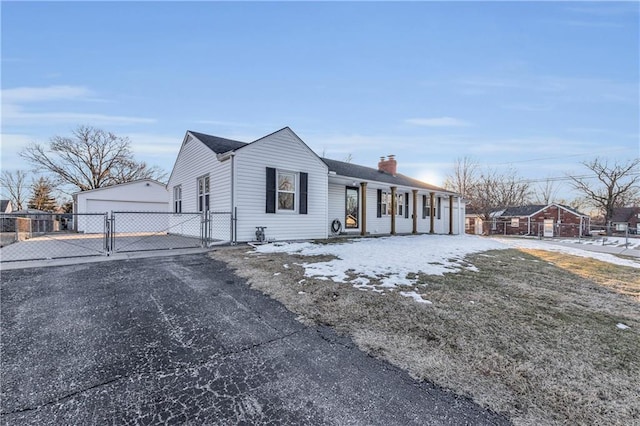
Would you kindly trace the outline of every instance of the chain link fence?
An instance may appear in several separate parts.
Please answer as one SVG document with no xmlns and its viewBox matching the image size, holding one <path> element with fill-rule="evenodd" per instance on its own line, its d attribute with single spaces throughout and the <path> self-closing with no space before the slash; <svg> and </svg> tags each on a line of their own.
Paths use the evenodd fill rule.
<svg viewBox="0 0 640 426">
<path fill-rule="evenodd" d="M 108 224 L 106 213 L 75 214 L 59 214 L 40 212 L 36 213 L 13 213 L 0 215 L 0 261 L 39 260 L 66 257 L 78 257 L 104 255 L 108 252 L 107 230 Z M 77 228 L 79 224 L 87 228 L 90 232 L 78 232 Z"/>
<path fill-rule="evenodd" d="M 0 258 L 1 262 L 107 255 L 111 253 L 203 247 L 234 242 L 234 216 L 229 212 L 190 212 L 184 213 L 115 211 L 108 213 L 72 214 L 30 213 L 0 214 Z"/>
</svg>

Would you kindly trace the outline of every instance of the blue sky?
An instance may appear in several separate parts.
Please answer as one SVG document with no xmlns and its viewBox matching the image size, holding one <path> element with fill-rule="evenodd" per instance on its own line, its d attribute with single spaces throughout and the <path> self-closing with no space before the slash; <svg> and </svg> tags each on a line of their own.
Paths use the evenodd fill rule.
<svg viewBox="0 0 640 426">
<path fill-rule="evenodd" d="M 355 163 L 375 167 L 381 155 L 396 154 L 399 172 L 441 185 L 456 158 L 467 155 L 484 165 L 502 169 L 513 165 L 524 179 L 538 179 L 586 172 L 579 163 L 598 156 L 621 161 L 640 156 L 639 31 L 640 5 L 636 2 L 367 2 L 279 3 L 157 2 L 2 2 L 2 170 L 29 168 L 16 154 L 31 141 L 46 142 L 52 135 L 67 135 L 79 124 L 93 125 L 131 138 L 137 158 L 170 171 L 187 129 L 248 142 L 288 125 L 315 151 L 340 160 L 351 154 Z M 563 193 L 570 200 L 575 194 Z"/>
</svg>

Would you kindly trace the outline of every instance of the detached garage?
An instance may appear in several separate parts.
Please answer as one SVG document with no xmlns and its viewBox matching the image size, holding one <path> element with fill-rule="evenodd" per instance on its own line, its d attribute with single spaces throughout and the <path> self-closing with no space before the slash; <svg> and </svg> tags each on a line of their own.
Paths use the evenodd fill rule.
<svg viewBox="0 0 640 426">
<path fill-rule="evenodd" d="M 165 185 L 149 178 L 126 183 L 80 192 L 73 194 L 74 204 L 74 212 L 77 216 L 77 232 L 100 233 L 104 232 L 104 221 L 85 214 L 92 213 L 133 212 L 169 212 L 169 196 Z M 116 224 L 116 232 L 154 232 L 168 228 L 168 215 L 123 215 L 128 219 Z"/>
</svg>

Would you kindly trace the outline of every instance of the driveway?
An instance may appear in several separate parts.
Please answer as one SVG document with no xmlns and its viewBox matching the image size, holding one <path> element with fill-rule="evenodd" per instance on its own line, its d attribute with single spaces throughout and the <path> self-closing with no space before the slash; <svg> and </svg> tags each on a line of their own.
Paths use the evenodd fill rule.
<svg viewBox="0 0 640 426">
<path fill-rule="evenodd" d="M 2 355 L 1 420 L 2 424 L 155 424 L 159 423 L 224 424 L 456 424 L 507 424 L 506 419 L 484 410 L 465 398 L 456 396 L 426 383 L 416 382 L 399 369 L 360 352 L 351 341 L 324 327 L 309 327 L 302 324 L 279 303 L 255 291 L 219 262 L 209 259 L 206 254 L 116 261 L 76 265 L 3 271 L 1 287 Z"/>
</svg>

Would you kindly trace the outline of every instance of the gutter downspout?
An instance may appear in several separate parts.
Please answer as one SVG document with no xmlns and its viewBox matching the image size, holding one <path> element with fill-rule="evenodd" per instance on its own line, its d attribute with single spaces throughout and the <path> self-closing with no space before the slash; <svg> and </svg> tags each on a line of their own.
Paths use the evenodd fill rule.
<svg viewBox="0 0 640 426">
<path fill-rule="evenodd" d="M 235 204 L 235 152 L 230 153 L 231 163 L 231 225 L 231 236 L 232 240 L 230 244 L 235 245 L 237 240 L 237 208 Z"/>
</svg>

